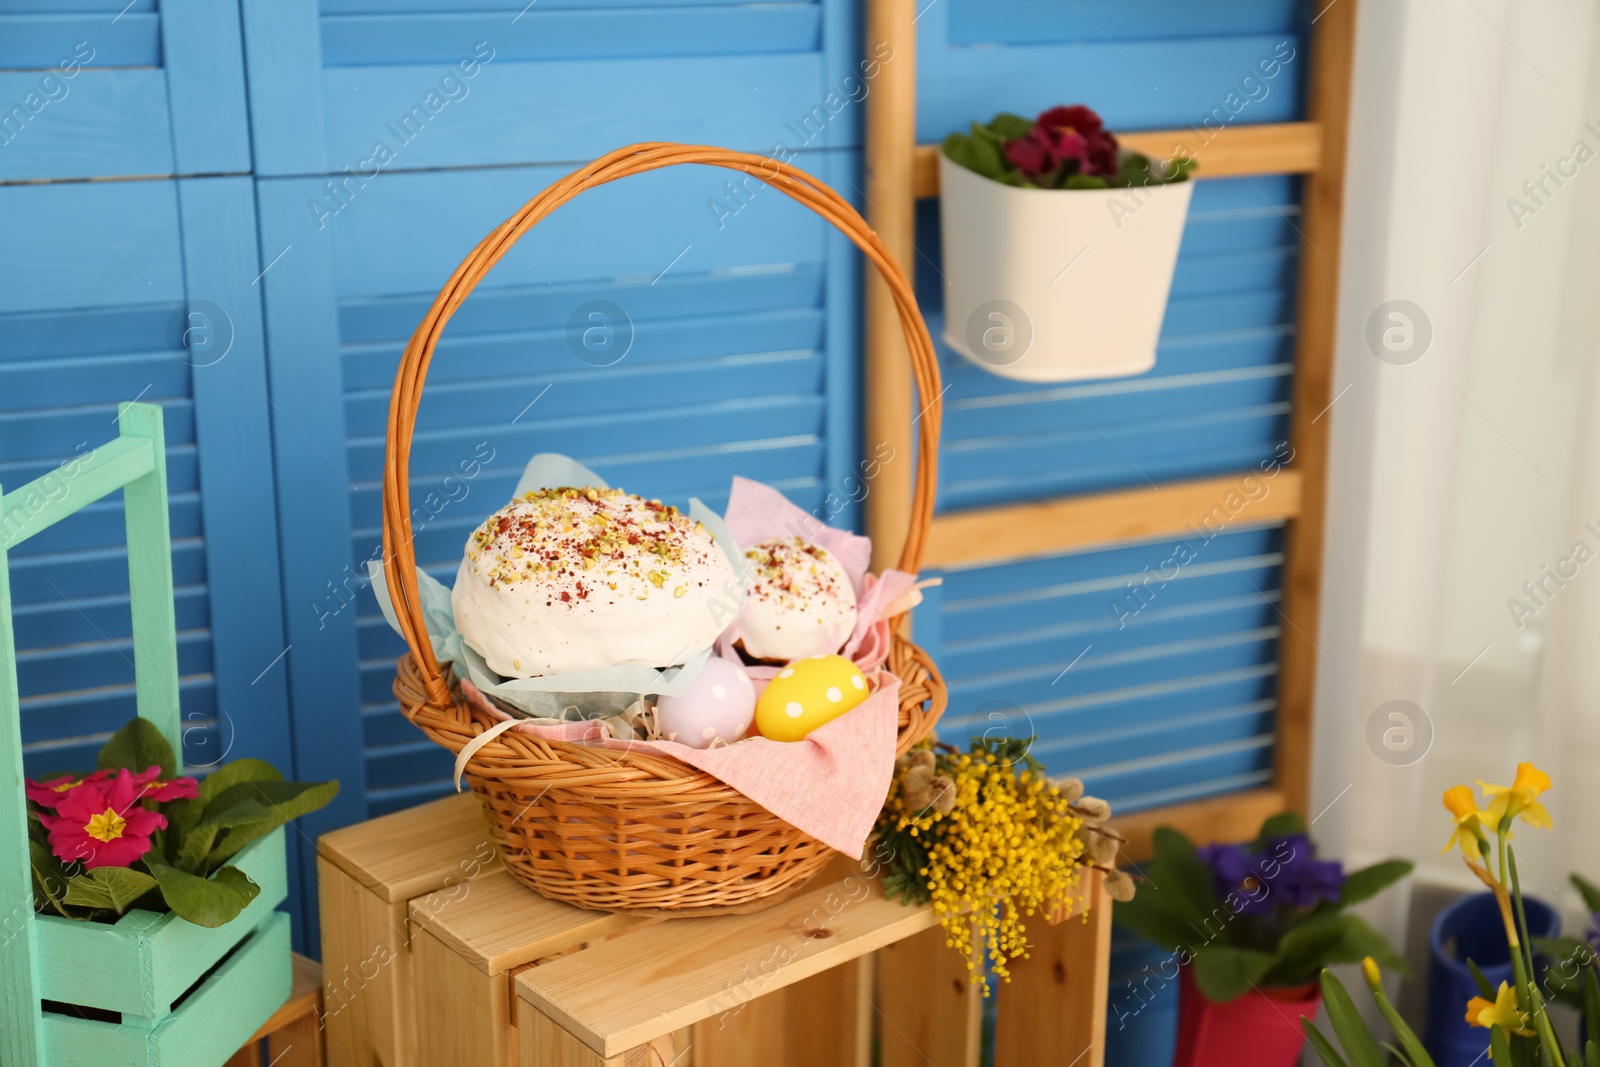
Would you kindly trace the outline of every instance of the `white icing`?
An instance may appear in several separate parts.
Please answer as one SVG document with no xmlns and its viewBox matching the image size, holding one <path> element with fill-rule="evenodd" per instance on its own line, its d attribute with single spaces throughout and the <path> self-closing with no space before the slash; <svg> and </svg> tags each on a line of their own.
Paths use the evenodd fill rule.
<svg viewBox="0 0 1600 1067">
<path fill-rule="evenodd" d="M 615 490 L 551 489 L 528 494 L 498 510 L 470 536 L 451 596 L 453 616 L 463 639 L 502 677 L 526 677 L 627 664 L 663 667 L 679 664 L 713 644 L 721 628 L 721 617 L 715 609 L 738 584 L 731 563 L 702 525 L 672 508 Z"/>
<path fill-rule="evenodd" d="M 834 555 L 796 536 L 764 540 L 746 550 L 748 598 L 735 627 L 746 654 L 757 660 L 789 661 L 807 657 L 817 658 L 839 652 L 854 630 L 857 620 L 856 595 L 847 574 Z"/>
</svg>

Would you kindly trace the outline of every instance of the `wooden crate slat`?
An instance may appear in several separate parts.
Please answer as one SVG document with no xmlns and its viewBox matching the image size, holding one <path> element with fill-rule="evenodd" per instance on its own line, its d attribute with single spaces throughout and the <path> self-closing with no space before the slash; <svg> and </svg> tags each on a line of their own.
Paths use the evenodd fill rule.
<svg viewBox="0 0 1600 1067">
<path fill-rule="evenodd" d="M 573 1031 L 603 1056 L 616 1056 L 661 1034 L 732 1009 L 752 997 L 782 987 L 937 924 L 931 907 L 911 908 L 886 898 L 878 884 L 856 874 L 842 881 L 823 885 L 753 915 L 680 919 L 635 930 L 622 937 L 521 973 L 517 980 L 519 995 Z M 628 995 L 617 996 L 618 975 L 629 975 Z"/>
<path fill-rule="evenodd" d="M 497 974 L 586 941 L 597 940 L 639 924 L 643 919 L 623 913 L 583 910 L 533 894 L 502 868 L 410 902 L 410 916 L 413 924 L 429 931 L 460 957 L 486 974 Z M 470 910 L 451 906 L 470 894 L 473 902 Z"/>
</svg>

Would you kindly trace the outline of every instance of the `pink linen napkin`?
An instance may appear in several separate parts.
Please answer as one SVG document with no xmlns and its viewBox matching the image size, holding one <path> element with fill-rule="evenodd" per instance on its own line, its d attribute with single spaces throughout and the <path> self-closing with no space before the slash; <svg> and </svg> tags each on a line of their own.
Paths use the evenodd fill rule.
<svg viewBox="0 0 1600 1067">
<path fill-rule="evenodd" d="M 841 853 L 859 859 L 890 787 L 897 740 L 900 679 L 888 670 L 867 671 L 873 691 L 866 701 L 797 742 L 778 742 L 760 736 L 702 751 L 671 741 L 620 740 L 612 737 L 607 726 L 598 720 L 542 725 L 512 717 L 489 701 L 467 680 L 461 690 L 474 705 L 502 722 L 474 739 L 457 757 L 457 779 L 476 748 L 509 729 L 546 739 L 580 743 L 621 751 L 644 749 L 670 755 L 727 783 L 775 815 Z"/>
</svg>

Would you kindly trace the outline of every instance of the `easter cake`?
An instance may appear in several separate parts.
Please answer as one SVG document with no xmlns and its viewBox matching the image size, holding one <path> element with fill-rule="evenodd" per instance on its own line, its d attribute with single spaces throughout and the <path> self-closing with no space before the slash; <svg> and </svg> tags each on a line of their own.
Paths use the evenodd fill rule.
<svg viewBox="0 0 1600 1067">
<path fill-rule="evenodd" d="M 805 657 L 838 652 L 852 634 L 857 622 L 856 594 L 849 577 L 837 558 L 825 549 L 800 537 L 764 539 L 746 550 L 747 596 L 745 607 L 736 624 L 741 651 L 752 660 L 784 663 Z"/>
<path fill-rule="evenodd" d="M 703 525 L 671 506 L 613 489 L 563 487 L 529 491 L 494 513 L 470 535 L 451 595 L 452 613 L 462 639 L 504 678 L 520 678 L 628 664 L 668 667 L 713 644 L 723 624 L 706 605 L 736 579 L 731 563 Z"/>
</svg>

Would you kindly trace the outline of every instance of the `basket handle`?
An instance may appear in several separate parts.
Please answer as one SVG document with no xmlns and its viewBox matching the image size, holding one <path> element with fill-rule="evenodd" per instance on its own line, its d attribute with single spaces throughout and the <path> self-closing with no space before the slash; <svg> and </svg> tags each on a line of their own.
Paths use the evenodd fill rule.
<svg viewBox="0 0 1600 1067">
<path fill-rule="evenodd" d="M 409 492 L 409 457 L 424 380 L 439 339 L 451 316 L 493 266 L 537 223 L 585 190 L 630 176 L 684 163 L 717 166 L 750 174 L 817 213 L 849 237 L 875 266 L 891 292 L 904 333 L 919 397 L 929 398 L 918 422 L 916 469 L 910 519 L 899 568 L 916 572 L 933 509 L 942 396 L 935 350 L 908 279 L 860 214 L 833 189 L 808 173 L 768 157 L 714 147 L 650 141 L 619 148 L 551 184 L 485 237 L 456 268 L 406 345 L 393 387 L 387 430 L 382 523 L 386 583 L 403 634 L 420 671 L 431 705 L 447 708 L 451 699 L 426 631 L 418 589 Z"/>
</svg>

